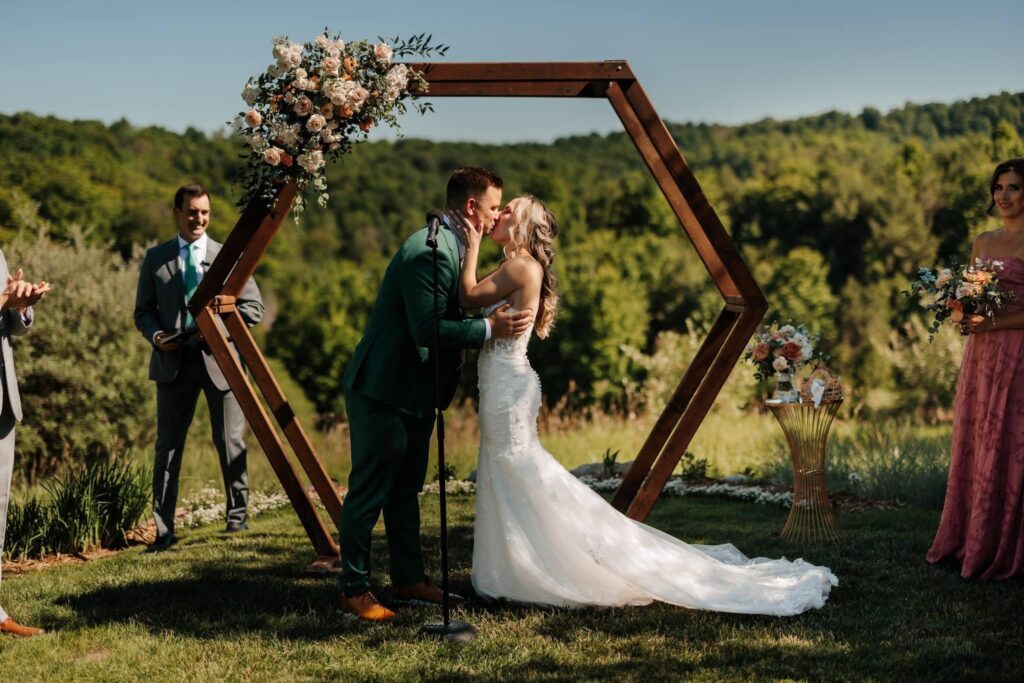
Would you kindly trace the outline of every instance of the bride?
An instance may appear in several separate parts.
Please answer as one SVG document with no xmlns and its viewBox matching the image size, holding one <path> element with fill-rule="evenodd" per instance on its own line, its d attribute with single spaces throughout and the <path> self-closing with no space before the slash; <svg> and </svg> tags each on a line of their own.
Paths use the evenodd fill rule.
<svg viewBox="0 0 1024 683">
<path fill-rule="evenodd" d="M 623 515 L 567 471 L 540 444 L 535 426 L 541 399 L 541 384 L 526 355 L 531 329 L 519 338 L 489 340 L 479 356 L 480 426 L 472 580 L 476 592 L 484 597 L 555 606 L 614 606 L 646 604 L 656 600 L 680 606 L 726 612 L 777 615 L 791 615 L 822 606 L 837 579 L 829 569 L 797 560 L 749 559 L 730 544 L 712 546 L 690 545 Z M 479 281 L 476 275 L 482 232 L 466 230 L 468 243 L 461 277 L 460 300 L 464 308 L 494 307 L 508 300 L 515 309 L 537 311 L 531 331 L 545 339 L 553 326 L 558 302 L 557 281 L 551 267 L 558 228 L 555 219 L 540 200 L 526 194 L 511 201 L 501 213 L 489 237 L 502 247 L 505 257 L 499 268 Z"/>
</svg>

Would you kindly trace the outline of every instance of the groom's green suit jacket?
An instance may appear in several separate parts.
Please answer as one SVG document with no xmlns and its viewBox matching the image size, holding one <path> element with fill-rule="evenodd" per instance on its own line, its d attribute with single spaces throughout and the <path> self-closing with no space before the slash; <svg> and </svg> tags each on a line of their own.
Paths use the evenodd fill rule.
<svg viewBox="0 0 1024 683">
<path fill-rule="evenodd" d="M 434 336 L 433 251 L 425 245 L 427 228 L 422 228 L 407 239 L 388 265 L 369 319 L 368 327 L 343 375 L 343 384 L 346 389 L 389 405 L 402 412 L 419 417 L 429 417 L 433 412 L 435 401 L 434 364 L 431 354 Z M 445 225 L 438 232 L 438 303 L 441 314 L 439 338 L 439 359 L 443 408 L 449 404 L 457 386 L 463 349 L 483 347 L 486 332 L 484 320 L 465 318 L 458 301 L 460 262 L 456 237 Z"/>
</svg>

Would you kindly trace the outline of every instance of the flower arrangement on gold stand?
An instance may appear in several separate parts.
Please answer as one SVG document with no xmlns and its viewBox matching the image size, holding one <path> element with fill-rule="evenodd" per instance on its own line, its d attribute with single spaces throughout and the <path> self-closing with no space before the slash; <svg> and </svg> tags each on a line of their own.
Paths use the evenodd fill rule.
<svg viewBox="0 0 1024 683">
<path fill-rule="evenodd" d="M 398 116 L 406 112 L 408 99 L 421 114 L 431 110 L 430 104 L 417 102 L 410 91 L 411 83 L 420 94 L 429 88 L 422 74 L 393 59 L 412 56 L 427 57 L 446 54 L 448 46 L 431 44 L 431 36 L 422 34 L 406 40 L 344 42 L 338 34 L 331 36 L 326 30 L 309 43 L 296 43 L 284 36 L 273 40 L 274 61 L 263 74 L 250 78 L 241 94 L 249 109 L 239 113 L 238 133 L 246 139 L 249 149 L 242 175 L 243 196 L 238 204 L 243 207 L 256 198 L 271 202 L 279 184 L 290 179 L 299 186 L 292 212 L 302 212 L 305 191 L 312 185 L 319 205 L 325 206 L 329 196 L 324 168 L 327 163 L 351 151 L 354 145 L 365 140 L 372 127 L 383 124 L 399 130 Z"/>
<path fill-rule="evenodd" d="M 961 265 L 933 269 L 921 267 L 918 271 L 918 277 L 912 281 L 910 290 L 903 292 L 908 296 L 921 296 L 924 308 L 934 316 L 929 326 L 929 340 L 933 339 L 935 334 L 946 319 L 958 324 L 967 315 L 993 316 L 1010 301 L 1015 299 L 1014 292 L 1000 291 L 997 274 L 1005 267 L 1002 261 L 977 258 L 973 264 Z"/>
<path fill-rule="evenodd" d="M 828 359 L 815 348 L 819 337 L 810 333 L 805 326 L 789 324 L 781 325 L 773 324 L 765 327 L 753 337 L 744 354 L 744 359 L 755 367 L 755 378 L 761 380 L 774 377 L 776 383 L 771 401 L 787 403 L 798 402 L 799 393 L 794 382 L 793 375 L 799 368 L 815 359 Z"/>
</svg>

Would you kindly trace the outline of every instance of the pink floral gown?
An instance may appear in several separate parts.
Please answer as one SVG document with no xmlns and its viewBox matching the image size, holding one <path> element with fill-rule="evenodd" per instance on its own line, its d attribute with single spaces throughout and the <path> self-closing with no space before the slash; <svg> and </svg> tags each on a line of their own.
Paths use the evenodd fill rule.
<svg viewBox="0 0 1024 683">
<path fill-rule="evenodd" d="M 957 387 L 950 470 L 941 522 L 926 559 L 934 563 L 950 556 L 962 562 L 961 575 L 966 578 L 1004 579 L 1024 573 L 1024 408 L 1024 328 L 987 332 L 970 336 L 966 345 Z M 1005 265 L 998 274 L 1001 290 L 1014 292 L 1017 300 L 1007 303 L 1006 312 L 1024 312 L 1024 261 L 1015 257 L 999 258 Z"/>
</svg>

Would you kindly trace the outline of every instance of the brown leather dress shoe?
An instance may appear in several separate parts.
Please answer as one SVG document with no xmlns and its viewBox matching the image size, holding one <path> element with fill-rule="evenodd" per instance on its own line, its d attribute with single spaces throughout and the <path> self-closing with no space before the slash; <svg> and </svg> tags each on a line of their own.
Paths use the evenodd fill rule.
<svg viewBox="0 0 1024 683">
<path fill-rule="evenodd" d="M 44 629 L 25 626 L 19 624 L 10 618 L 8 618 L 0 623 L 0 633 L 5 633 L 14 636 L 25 637 L 29 637 L 45 633 Z"/>
<path fill-rule="evenodd" d="M 342 595 L 341 600 L 341 609 L 346 613 L 367 621 L 376 622 L 388 621 L 397 617 L 395 612 L 382 605 L 369 590 L 361 594 L 350 597 Z"/>
<path fill-rule="evenodd" d="M 394 600 L 414 604 L 427 604 L 440 605 L 443 601 L 443 593 L 441 589 L 431 584 L 428 579 L 409 586 L 393 588 L 391 593 Z M 465 599 L 455 593 L 448 592 L 449 604 L 461 603 Z"/>
</svg>

